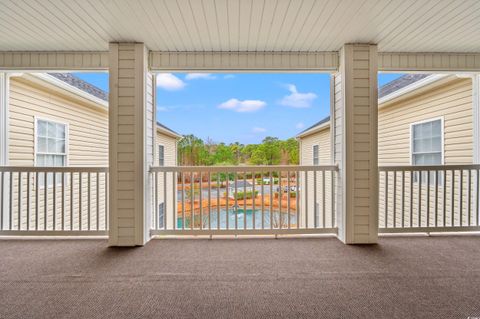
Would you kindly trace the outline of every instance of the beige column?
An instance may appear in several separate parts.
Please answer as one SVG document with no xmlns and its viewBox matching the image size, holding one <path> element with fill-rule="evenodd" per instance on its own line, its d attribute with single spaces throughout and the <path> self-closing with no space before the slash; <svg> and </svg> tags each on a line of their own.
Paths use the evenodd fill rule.
<svg viewBox="0 0 480 319">
<path fill-rule="evenodd" d="M 377 124 L 378 101 L 377 74 L 377 46 L 368 44 L 347 44 L 340 50 L 340 64 L 339 71 L 335 73 L 333 79 L 332 128 L 334 155 L 334 161 L 340 166 L 337 181 L 337 199 L 336 203 L 338 231 L 339 239 L 348 244 L 376 243 L 378 235 L 378 179 Z"/>
<path fill-rule="evenodd" d="M 109 120 L 109 246 L 134 246 L 143 245 L 151 238 L 149 233 L 152 208 L 151 199 L 151 182 L 148 172 L 149 167 L 153 164 L 154 118 L 153 105 L 154 87 L 152 74 L 148 72 L 148 49 L 141 43 L 111 43 L 109 58 L 110 67 Z"/>
<path fill-rule="evenodd" d="M 473 132 L 473 164 L 480 164 L 480 74 L 473 74 L 472 77 L 472 100 Z"/>
<path fill-rule="evenodd" d="M 8 73 L 0 72 L 0 166 L 4 166 L 8 165 L 9 159 L 9 77 Z M 3 221 L 3 225 L 0 225 L 0 229 L 3 229 L 8 226 L 9 204 L 9 185 L 5 181 L 1 188 L 0 192 L 3 192 L 2 196 L 3 200 L 2 215 L 0 219 Z M 4 176 L 4 180 L 9 176 L 5 172 Z"/>
</svg>

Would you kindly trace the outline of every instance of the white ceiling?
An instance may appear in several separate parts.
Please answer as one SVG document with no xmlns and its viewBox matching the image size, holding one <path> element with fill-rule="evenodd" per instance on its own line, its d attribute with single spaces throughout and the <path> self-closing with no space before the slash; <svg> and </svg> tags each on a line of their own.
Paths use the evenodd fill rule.
<svg viewBox="0 0 480 319">
<path fill-rule="evenodd" d="M 480 0 L 474 0 L 81 0 L 0 0 L 0 51 L 38 50 L 88 50 L 99 51 L 108 50 L 108 41 L 130 41 L 145 42 L 150 50 L 161 51 L 337 51 L 343 43 L 362 42 L 378 43 L 379 51 L 389 52 L 480 52 Z"/>
</svg>

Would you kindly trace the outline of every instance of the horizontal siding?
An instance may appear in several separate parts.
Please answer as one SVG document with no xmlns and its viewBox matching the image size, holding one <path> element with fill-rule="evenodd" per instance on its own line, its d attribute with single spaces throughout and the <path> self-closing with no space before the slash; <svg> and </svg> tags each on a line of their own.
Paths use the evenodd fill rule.
<svg viewBox="0 0 480 319">
<path fill-rule="evenodd" d="M 410 124 L 439 117 L 444 117 L 444 152 L 445 164 L 465 164 L 472 163 L 473 158 L 472 103 L 471 79 L 456 79 L 446 85 L 423 94 L 392 105 L 379 110 L 378 146 L 379 165 L 410 165 Z"/>
<path fill-rule="evenodd" d="M 327 227 L 333 227 L 332 209 L 331 211 L 332 203 L 331 172 L 309 172 L 300 174 L 301 183 L 300 198 L 300 202 L 301 206 L 300 211 L 301 216 L 300 219 L 303 223 L 305 219 L 305 215 L 308 211 L 308 226 L 312 227 L 320 225 Z M 313 165 L 313 145 L 319 145 L 319 165 L 331 165 L 330 137 L 330 133 L 328 128 L 318 132 L 307 136 L 301 140 L 301 165 Z M 308 199 L 306 202 L 306 195 Z M 315 213 L 317 216 L 315 219 Z"/>
<path fill-rule="evenodd" d="M 67 124 L 69 132 L 68 141 L 67 161 L 70 166 L 108 166 L 108 119 L 107 111 L 96 109 L 53 92 L 36 85 L 21 77 L 12 77 L 10 83 L 9 135 L 10 133 L 9 158 L 10 165 L 27 166 L 34 166 L 35 124 L 35 117 Z"/>
<path fill-rule="evenodd" d="M 172 175 L 177 173 L 158 173 L 157 178 L 157 199 L 158 203 L 165 203 L 165 211 L 167 215 L 167 227 L 172 230 L 173 226 L 174 220 L 172 217 L 177 210 L 176 202 L 174 202 L 173 197 L 176 193 L 176 180 L 174 183 Z M 157 130 L 155 153 L 155 161 L 154 166 L 158 166 L 159 152 L 159 145 L 164 145 L 164 161 L 165 166 L 176 166 L 177 156 L 177 142 L 176 138 L 166 135 Z M 166 193 L 164 188 L 165 182 L 165 177 L 167 186 Z"/>
<path fill-rule="evenodd" d="M 392 165 L 410 165 L 410 124 L 439 117 L 444 117 L 444 154 L 445 164 L 471 164 L 473 160 L 472 96 L 471 79 L 456 79 L 445 85 L 412 98 L 379 110 L 378 131 L 378 150 L 379 166 Z M 312 151 L 312 146 L 315 142 L 320 145 L 320 156 L 330 153 L 330 130 L 328 129 L 302 138 L 302 152 L 301 165 L 309 165 L 313 162 Z M 385 183 L 383 173 L 379 183 L 379 226 L 384 227 L 385 213 L 393 216 L 393 175 L 390 176 L 388 196 L 389 208 L 386 213 L 385 209 Z M 397 226 L 401 224 L 401 173 L 397 177 L 397 194 L 395 198 Z M 418 218 L 418 185 L 414 184 L 412 197 L 413 205 L 413 225 Z M 406 178 L 405 201 L 404 207 L 407 211 L 406 224 L 408 223 L 410 197 L 409 192 L 409 181 L 408 174 Z M 445 213 L 449 221 L 452 215 L 452 208 L 451 198 L 447 196 Z M 422 205 L 422 220 L 426 221 L 426 187 L 424 187 Z M 467 219 L 467 201 L 466 196 L 464 192 L 462 214 L 463 218 Z M 430 196 L 430 209 L 434 208 L 434 194 L 432 189 Z M 459 202 L 457 199 L 453 206 L 456 213 L 460 210 Z M 454 198 L 460 198 L 459 187 L 456 186 Z M 441 188 L 439 194 L 440 198 L 439 207 L 443 206 Z M 459 225 L 459 216 L 454 216 L 454 224 Z M 390 216 L 387 226 L 393 226 L 393 218 Z M 434 225 L 434 213 L 430 212 L 430 220 Z M 446 184 L 447 194 L 451 193 L 450 184 Z M 336 140 L 337 145 L 341 145 L 337 135 Z M 309 189 L 313 186 L 309 181 Z M 326 143 L 319 143 L 323 139 Z M 457 175 L 457 183 L 459 179 Z"/>
</svg>

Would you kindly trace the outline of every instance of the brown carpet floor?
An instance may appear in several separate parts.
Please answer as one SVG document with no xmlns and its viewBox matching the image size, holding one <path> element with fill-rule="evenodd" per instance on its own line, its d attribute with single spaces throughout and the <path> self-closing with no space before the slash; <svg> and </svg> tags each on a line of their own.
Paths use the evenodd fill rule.
<svg viewBox="0 0 480 319">
<path fill-rule="evenodd" d="M 379 245 L 365 246 L 347 246 L 332 238 L 270 239 L 154 240 L 143 248 L 121 249 L 107 248 L 104 240 L 0 240 L 0 318 L 439 318 L 464 318 L 480 316 L 480 236 L 458 236 L 454 237 L 381 237 Z"/>
</svg>

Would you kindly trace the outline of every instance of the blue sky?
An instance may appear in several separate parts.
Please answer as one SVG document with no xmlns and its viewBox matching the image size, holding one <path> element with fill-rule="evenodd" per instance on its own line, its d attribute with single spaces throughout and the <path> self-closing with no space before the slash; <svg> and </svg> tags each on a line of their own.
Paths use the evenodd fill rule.
<svg viewBox="0 0 480 319">
<path fill-rule="evenodd" d="M 261 142 L 265 136 L 273 136 L 285 139 L 294 136 L 303 129 L 329 115 L 329 86 L 330 80 L 328 74 L 306 73 L 240 73 L 230 74 L 169 73 L 157 75 L 157 120 L 181 134 L 193 134 L 205 140 L 209 138 L 216 142 L 232 143 L 237 141 L 244 144 Z M 74 73 L 79 77 L 108 92 L 108 73 Z M 402 74 L 379 74 L 379 87 Z"/>
</svg>

